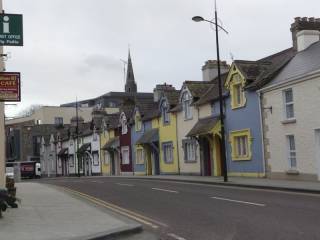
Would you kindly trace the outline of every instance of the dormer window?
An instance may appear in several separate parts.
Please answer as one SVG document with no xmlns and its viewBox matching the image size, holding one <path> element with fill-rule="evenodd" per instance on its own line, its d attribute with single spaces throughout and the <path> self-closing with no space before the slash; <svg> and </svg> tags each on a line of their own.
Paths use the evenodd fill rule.
<svg viewBox="0 0 320 240">
<path fill-rule="evenodd" d="M 240 108 L 245 106 L 246 100 L 245 93 L 243 87 L 244 85 L 244 81 L 239 74 L 234 74 L 232 77 L 230 84 L 231 99 L 232 109 Z"/>
<path fill-rule="evenodd" d="M 122 135 L 127 134 L 128 130 L 127 125 L 127 121 L 126 117 L 124 113 L 122 113 L 120 119 L 121 127 L 121 131 Z"/>
<path fill-rule="evenodd" d="M 163 118 L 163 124 L 169 124 L 170 122 L 170 116 L 169 109 L 168 105 L 166 101 L 163 101 L 161 108 L 162 120 Z"/>
<path fill-rule="evenodd" d="M 135 118 L 135 130 L 137 131 L 141 131 L 142 127 L 142 123 L 140 114 L 137 112 Z"/>
<path fill-rule="evenodd" d="M 184 114 L 184 117 L 187 121 L 187 119 L 191 119 L 192 117 L 191 101 L 192 101 L 190 94 L 187 91 L 183 93 L 182 98 L 182 102 Z"/>
</svg>

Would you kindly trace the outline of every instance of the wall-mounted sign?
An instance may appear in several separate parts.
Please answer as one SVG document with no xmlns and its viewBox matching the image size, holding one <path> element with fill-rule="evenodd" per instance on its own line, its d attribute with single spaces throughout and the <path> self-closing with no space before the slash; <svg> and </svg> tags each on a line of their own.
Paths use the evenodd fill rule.
<svg viewBox="0 0 320 240">
<path fill-rule="evenodd" d="M 21 100 L 21 90 L 20 77 L 20 73 L 14 72 L 1 72 L 0 75 L 0 101 L 9 101 L 20 102 Z"/>
<path fill-rule="evenodd" d="M 23 46 L 23 18 L 21 14 L 0 14 L 0 46 Z"/>
</svg>

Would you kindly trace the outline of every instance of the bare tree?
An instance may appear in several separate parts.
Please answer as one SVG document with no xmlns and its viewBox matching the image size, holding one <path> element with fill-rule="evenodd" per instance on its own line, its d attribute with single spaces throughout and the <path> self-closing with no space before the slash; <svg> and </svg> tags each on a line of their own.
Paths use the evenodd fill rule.
<svg viewBox="0 0 320 240">
<path fill-rule="evenodd" d="M 32 105 L 31 105 L 24 109 L 18 113 L 18 117 L 26 117 L 31 116 L 34 112 L 42 107 L 42 105 L 38 104 L 34 104 Z"/>
</svg>

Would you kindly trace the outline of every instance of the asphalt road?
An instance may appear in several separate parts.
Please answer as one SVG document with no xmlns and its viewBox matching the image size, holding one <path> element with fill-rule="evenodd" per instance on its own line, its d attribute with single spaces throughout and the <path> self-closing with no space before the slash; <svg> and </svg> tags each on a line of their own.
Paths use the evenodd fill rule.
<svg viewBox="0 0 320 240">
<path fill-rule="evenodd" d="M 304 239 L 309 240 L 320 239 L 320 195 L 303 194 L 232 187 L 225 187 L 197 184 L 169 182 L 154 180 L 146 180 L 118 178 L 80 178 L 41 180 L 42 182 L 65 187 L 85 194 L 86 199 L 90 196 L 108 207 L 135 219 L 144 224 L 146 230 L 155 233 L 161 239 L 192 240 L 251 240 L 256 239 L 265 240 L 299 240 Z"/>
</svg>

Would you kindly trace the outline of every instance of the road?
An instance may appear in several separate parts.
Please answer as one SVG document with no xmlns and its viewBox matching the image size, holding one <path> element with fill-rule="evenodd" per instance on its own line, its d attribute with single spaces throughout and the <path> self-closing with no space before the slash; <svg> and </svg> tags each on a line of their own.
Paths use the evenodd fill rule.
<svg viewBox="0 0 320 240">
<path fill-rule="evenodd" d="M 41 182 L 61 186 L 74 191 L 88 200 L 138 221 L 145 225 L 145 229 L 158 235 L 159 239 L 194 240 L 248 240 L 257 239 L 262 240 L 279 239 L 283 240 L 320 239 L 320 195 L 316 195 L 231 187 L 152 180 L 117 178 L 64 178 L 41 180 Z"/>
</svg>

